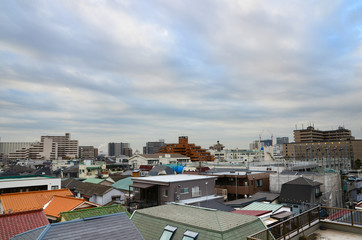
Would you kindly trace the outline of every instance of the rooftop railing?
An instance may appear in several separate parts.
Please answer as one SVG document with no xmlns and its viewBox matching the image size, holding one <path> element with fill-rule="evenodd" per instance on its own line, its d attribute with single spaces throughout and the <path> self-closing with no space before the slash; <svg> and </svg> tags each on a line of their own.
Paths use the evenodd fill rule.
<svg viewBox="0 0 362 240">
<path fill-rule="evenodd" d="M 309 228 L 321 222 L 329 222 L 339 224 L 348 225 L 354 227 L 362 228 L 362 212 L 357 210 L 337 208 L 328 207 L 324 207 L 318 206 L 292 218 L 286 220 L 269 228 L 252 235 L 247 238 L 249 240 L 256 240 L 289 239 L 293 237 L 303 233 Z"/>
</svg>

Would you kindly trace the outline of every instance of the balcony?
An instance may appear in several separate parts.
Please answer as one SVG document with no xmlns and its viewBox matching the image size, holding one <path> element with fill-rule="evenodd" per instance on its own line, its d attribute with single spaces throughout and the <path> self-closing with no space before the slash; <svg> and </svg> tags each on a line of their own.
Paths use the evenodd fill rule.
<svg viewBox="0 0 362 240">
<path fill-rule="evenodd" d="M 319 206 L 292 218 L 252 235 L 247 238 L 249 240 L 262 240 L 297 239 L 302 236 L 307 236 L 319 229 L 335 229 L 346 232 L 356 233 L 360 237 L 358 234 L 362 234 L 362 212 L 356 210 L 326 207 L 321 207 Z"/>
</svg>

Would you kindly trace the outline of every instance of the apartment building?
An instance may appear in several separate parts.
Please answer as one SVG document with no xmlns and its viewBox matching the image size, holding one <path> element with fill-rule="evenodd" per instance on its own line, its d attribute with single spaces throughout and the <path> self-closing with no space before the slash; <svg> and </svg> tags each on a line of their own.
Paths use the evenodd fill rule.
<svg viewBox="0 0 362 240">
<path fill-rule="evenodd" d="M 165 146 L 165 143 L 163 139 L 162 139 L 157 142 L 146 142 L 146 146 L 143 147 L 143 154 L 154 154 L 158 152 L 161 147 Z"/>
<path fill-rule="evenodd" d="M 179 138 L 179 142 L 177 143 L 170 144 L 166 144 L 166 146 L 160 148 L 159 153 L 177 153 L 190 157 L 190 158 L 192 162 L 199 161 L 214 161 L 214 157 L 208 152 L 204 149 L 199 146 L 197 146 L 194 144 L 189 144 L 188 141 L 188 137 L 186 136 L 180 136 Z"/>
<path fill-rule="evenodd" d="M 78 156 L 78 140 L 71 140 L 71 136 L 70 133 L 66 133 L 65 136 L 41 136 L 41 142 L 43 142 L 43 140 L 47 138 L 51 138 L 54 142 L 58 144 L 58 147 L 57 152 L 58 158 L 68 159 L 77 158 Z"/>
<path fill-rule="evenodd" d="M 324 131 L 320 130 L 316 130 L 313 126 L 310 126 L 305 129 L 294 130 L 294 142 L 299 143 L 321 142 L 338 141 L 350 140 L 354 140 L 355 138 L 351 135 L 351 131 L 342 127 L 337 128 L 339 129 L 333 130 Z"/>
<path fill-rule="evenodd" d="M 97 158 L 98 154 L 98 149 L 93 147 L 94 146 L 79 146 L 79 158 L 83 160 L 87 159 L 94 160 Z"/>
<path fill-rule="evenodd" d="M 121 143 L 123 142 L 118 143 L 110 142 L 112 143 L 108 143 L 108 156 L 114 156 L 118 157 L 119 156 L 124 155 L 129 157 L 132 156 L 132 148 L 130 147 L 130 143 Z"/>
<path fill-rule="evenodd" d="M 30 159 L 35 160 L 56 160 L 58 157 L 58 144 L 55 142 L 50 138 L 43 138 L 41 142 L 39 142 L 32 144 L 28 147 L 24 147 L 14 152 L 9 153 L 8 158 L 9 161 L 20 160 L 26 160 Z"/>
</svg>

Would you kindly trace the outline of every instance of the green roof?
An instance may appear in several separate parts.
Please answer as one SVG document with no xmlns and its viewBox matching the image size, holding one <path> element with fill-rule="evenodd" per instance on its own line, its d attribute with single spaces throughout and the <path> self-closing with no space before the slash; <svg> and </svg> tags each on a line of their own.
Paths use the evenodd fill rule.
<svg viewBox="0 0 362 240">
<path fill-rule="evenodd" d="M 28 178 L 54 178 L 56 177 L 45 175 L 17 175 L 15 176 L 6 176 L 0 177 L 0 179 L 13 179 Z"/>
<path fill-rule="evenodd" d="M 125 208 L 120 205 L 110 205 L 112 206 L 107 206 L 78 210 L 66 212 L 61 212 L 60 215 L 62 219 L 63 217 L 65 221 L 68 221 L 76 219 L 81 219 L 89 217 L 100 216 L 105 215 L 122 212 L 126 212 L 126 213 L 130 218 L 130 214 L 125 210 Z"/>
<path fill-rule="evenodd" d="M 86 182 L 89 183 L 97 184 L 104 181 L 104 179 L 94 178 L 88 178 L 82 182 Z"/>
<path fill-rule="evenodd" d="M 130 179 L 132 179 L 132 177 L 128 177 L 123 179 L 122 179 L 111 185 L 112 187 L 123 190 L 129 191 L 129 186 L 134 182 Z"/>
<path fill-rule="evenodd" d="M 258 202 L 254 202 L 241 209 L 242 210 L 253 210 L 268 211 L 272 211 L 273 213 L 282 207 L 284 206 L 280 204 L 274 204 Z"/>
<path fill-rule="evenodd" d="M 191 206 L 176 204 L 172 204 L 137 210 L 135 211 L 131 218 L 131 219 L 143 236 L 147 240 L 159 239 L 166 225 L 170 225 L 177 228 L 174 239 L 181 239 L 186 230 L 194 231 L 199 233 L 197 240 L 209 239 L 207 240 L 226 239 L 244 239 L 248 236 L 259 231 L 266 229 L 266 227 L 258 217 L 239 214 Z"/>
</svg>

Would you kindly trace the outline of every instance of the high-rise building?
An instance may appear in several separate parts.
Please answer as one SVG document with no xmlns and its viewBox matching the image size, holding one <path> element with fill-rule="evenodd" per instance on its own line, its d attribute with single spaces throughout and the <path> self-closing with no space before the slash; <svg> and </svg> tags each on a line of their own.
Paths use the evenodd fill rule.
<svg viewBox="0 0 362 240">
<path fill-rule="evenodd" d="M 143 154 L 154 154 L 158 152 L 161 147 L 165 146 L 165 143 L 163 139 L 162 139 L 157 142 L 146 142 L 146 146 L 143 147 Z"/>
<path fill-rule="evenodd" d="M 108 143 L 108 156 L 118 156 L 125 155 L 130 157 L 131 155 L 132 157 L 132 148 L 130 147 L 130 143 L 117 143 L 111 142 L 113 143 Z"/>
<path fill-rule="evenodd" d="M 351 135 L 351 131 L 342 127 L 337 128 L 339 129 L 334 130 L 320 131 L 322 130 L 317 130 L 312 126 L 310 126 L 305 129 L 294 130 L 294 142 L 298 143 L 321 142 L 335 141 L 348 140 L 354 140 L 355 138 Z"/>
<path fill-rule="evenodd" d="M 285 144 L 289 143 L 289 138 L 287 137 L 278 137 L 276 138 L 277 144 Z"/>
<path fill-rule="evenodd" d="M 159 153 L 179 153 L 186 156 L 190 157 L 191 161 L 214 161 L 214 157 L 208 152 L 204 149 L 199 146 L 197 146 L 194 144 L 189 144 L 188 141 L 188 137 L 186 136 L 180 136 L 179 139 L 179 143 L 171 144 L 167 144 L 163 147 L 160 148 Z"/>
<path fill-rule="evenodd" d="M 79 146 L 79 158 L 84 160 L 87 159 L 93 160 L 97 158 L 98 156 L 98 149 L 93 147 L 94 146 Z"/>
<path fill-rule="evenodd" d="M 77 158 L 78 154 L 78 140 L 70 140 L 70 133 L 66 133 L 65 136 L 41 136 L 41 141 L 22 148 L 10 153 L 8 159 L 11 160 L 15 160 L 19 159 L 24 160 L 28 159 L 39 160 L 49 160 L 64 159 L 68 159 Z"/>
<path fill-rule="evenodd" d="M 69 159 L 78 157 L 78 140 L 71 140 L 70 137 L 71 139 L 70 133 L 66 133 L 65 136 L 42 136 L 41 138 L 41 142 L 43 142 L 43 139 L 46 138 L 50 138 L 55 142 L 58 144 L 58 158 Z"/>
</svg>

